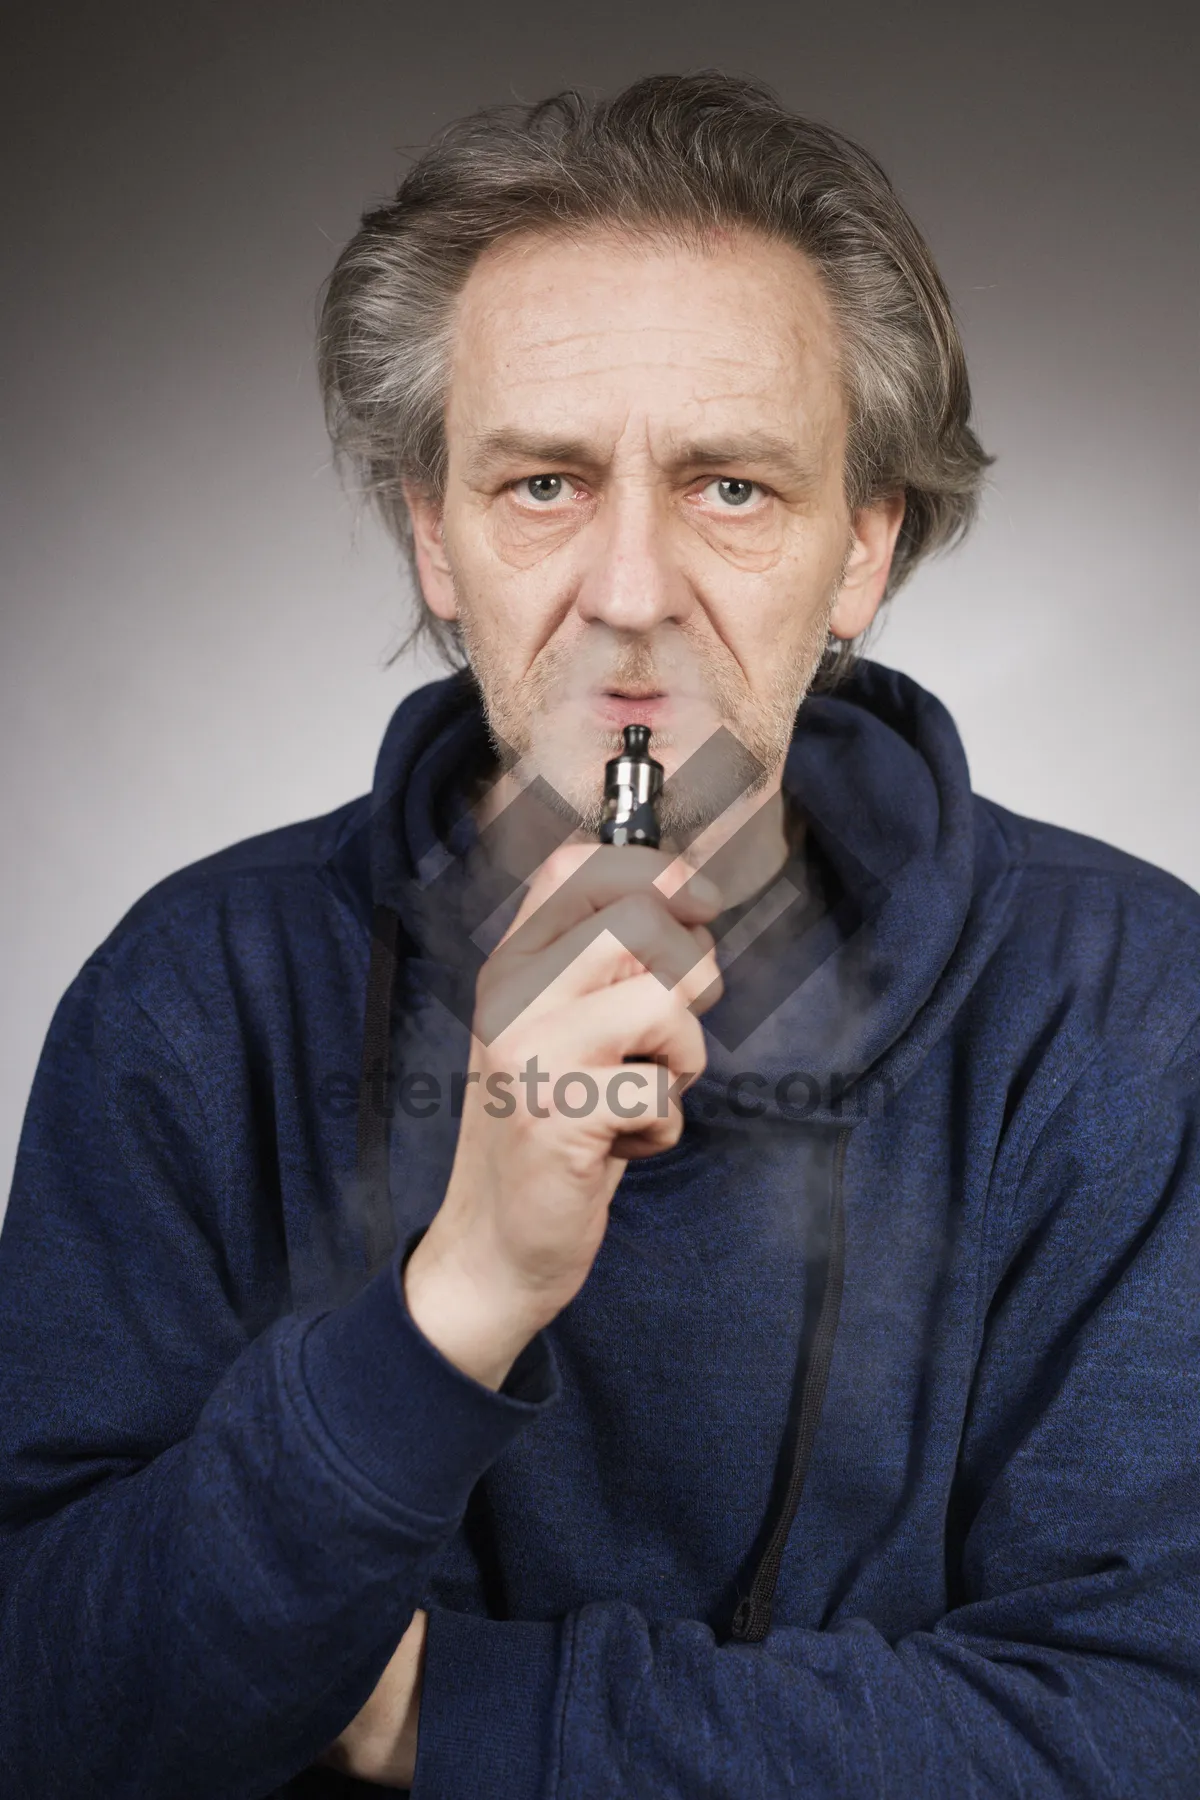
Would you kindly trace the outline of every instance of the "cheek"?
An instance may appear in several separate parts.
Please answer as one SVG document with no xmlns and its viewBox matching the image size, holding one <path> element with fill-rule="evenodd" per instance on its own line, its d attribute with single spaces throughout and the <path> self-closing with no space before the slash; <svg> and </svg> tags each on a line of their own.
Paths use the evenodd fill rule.
<svg viewBox="0 0 1200 1800">
<path fill-rule="evenodd" d="M 774 649 L 783 654 L 805 636 L 805 619 L 821 609 L 825 596 L 824 569 L 828 558 L 817 528 L 807 524 L 800 530 L 792 520 L 767 521 L 756 543 L 749 532 L 739 533 L 734 542 L 731 530 L 690 529 L 681 556 L 681 573 L 710 616 L 715 627 L 741 661 L 742 646 L 750 656 L 762 645 L 768 657 Z"/>
<path fill-rule="evenodd" d="M 742 562 L 736 568 L 725 562 L 716 570 L 711 562 L 703 573 L 697 569 L 693 580 L 712 628 L 755 691 L 765 693 L 772 690 L 781 671 L 793 671 L 802 662 L 812 661 L 815 646 L 823 645 L 832 586 L 840 563 L 834 562 L 826 581 L 827 559 L 810 544 L 807 553 L 780 557 L 766 569 L 755 569 Z"/>
<path fill-rule="evenodd" d="M 445 546 L 452 571 L 459 616 L 464 629 L 482 649 L 491 668 L 514 671 L 524 670 L 535 655 L 560 608 L 555 606 L 560 584 L 548 580 L 545 568 L 526 567 L 495 555 L 483 532 L 447 529 Z"/>
</svg>

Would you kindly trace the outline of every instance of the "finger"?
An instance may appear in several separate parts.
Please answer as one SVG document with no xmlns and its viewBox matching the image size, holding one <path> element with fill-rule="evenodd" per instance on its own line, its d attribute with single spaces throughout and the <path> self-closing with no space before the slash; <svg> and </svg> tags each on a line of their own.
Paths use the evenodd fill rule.
<svg viewBox="0 0 1200 1800">
<path fill-rule="evenodd" d="M 513 965 L 493 960 L 479 972 L 472 1032 L 486 1047 L 523 1019 L 531 1030 L 535 1021 L 561 1012 L 593 993 L 609 989 L 625 990 L 629 983 L 648 973 L 675 1002 L 699 1017 L 720 999 L 725 987 L 711 936 L 704 927 L 682 928 L 668 920 L 659 935 L 649 930 L 636 936 L 636 947 L 630 947 L 633 926 L 627 918 L 623 926 L 593 928 L 586 923 L 576 929 L 589 935 L 578 940 L 570 933 L 536 959 L 521 959 Z"/>
<path fill-rule="evenodd" d="M 580 1133 L 594 1141 L 602 1153 L 638 1157 L 651 1154 L 676 1142 L 683 1127 L 682 1095 L 697 1076 L 690 1070 L 676 1071 L 655 1062 L 634 1062 L 611 1065 L 587 1065 L 580 1063 L 560 1071 L 541 1071 L 535 1105 L 527 1106 L 538 1130 L 561 1140 L 565 1131 L 577 1138 Z M 618 1140 L 630 1148 L 616 1150 Z"/>
<path fill-rule="evenodd" d="M 480 972 L 477 987 L 478 1010 L 512 1020 L 543 996 L 547 1007 L 645 971 L 655 974 L 669 990 L 686 983 L 683 999 L 689 1002 L 719 979 L 713 936 L 702 924 L 687 926 L 673 916 L 663 899 L 649 890 L 626 895 L 582 919 L 534 958 L 497 950 Z M 491 1034 L 500 1028 L 493 1015 Z"/>
<path fill-rule="evenodd" d="M 530 1024 L 527 1020 L 495 1036 L 487 1058 L 493 1068 L 522 1069 L 534 1056 L 542 1068 L 555 1073 L 599 1065 L 619 1065 L 626 1056 L 665 1063 L 673 1078 L 685 1073 L 693 1077 L 707 1065 L 703 1030 L 697 1018 L 651 974 L 643 974 L 579 997 Z"/>
<path fill-rule="evenodd" d="M 654 885 L 659 876 L 678 879 L 677 859 L 643 846 L 608 846 L 564 845 L 541 865 L 501 943 L 525 954 L 535 954 L 575 925 L 624 895 L 654 890 L 675 916 L 691 924 L 715 917 L 722 904 L 718 888 L 699 872 L 669 894 Z"/>
<path fill-rule="evenodd" d="M 613 1132 L 609 1153 L 625 1160 L 635 1160 L 659 1153 L 678 1141 L 685 1123 L 681 1096 L 697 1077 L 689 1072 L 674 1074 L 660 1064 L 632 1062 L 612 1068 L 592 1070 L 603 1100 L 606 1127 Z"/>
</svg>

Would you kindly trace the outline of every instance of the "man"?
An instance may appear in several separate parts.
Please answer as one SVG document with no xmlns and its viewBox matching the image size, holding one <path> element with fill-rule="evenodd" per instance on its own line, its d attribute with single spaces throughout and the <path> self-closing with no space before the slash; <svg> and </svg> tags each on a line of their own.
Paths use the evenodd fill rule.
<svg viewBox="0 0 1200 1800">
<path fill-rule="evenodd" d="M 355 1778 L 428 1796 L 1194 1796 L 1200 1793 L 1200 896 L 1144 861 L 974 796 L 954 722 L 918 684 L 856 654 L 879 608 L 923 557 L 968 526 L 985 468 L 951 309 L 926 247 L 873 159 L 746 81 L 655 77 L 598 106 L 573 97 L 474 117 L 443 136 L 345 249 L 327 289 L 320 354 L 332 431 L 414 560 L 426 626 L 465 666 L 404 700 L 386 732 L 372 796 L 211 857 L 148 893 L 83 968 L 56 1012 L 33 1089 L 0 1250 L 4 1521 L 0 1738 L 7 1795 L 258 1795 L 349 1792 Z M 605 769 L 627 723 L 647 724 L 663 776 L 660 847 L 599 844 Z"/>
</svg>

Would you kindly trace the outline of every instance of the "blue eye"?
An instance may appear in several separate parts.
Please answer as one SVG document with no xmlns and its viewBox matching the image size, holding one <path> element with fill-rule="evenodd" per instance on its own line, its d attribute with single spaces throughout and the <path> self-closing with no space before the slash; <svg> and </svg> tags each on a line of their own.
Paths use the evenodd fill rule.
<svg viewBox="0 0 1200 1800">
<path fill-rule="evenodd" d="M 558 499 L 564 490 L 565 485 L 563 477 L 553 474 L 542 474 L 525 479 L 520 485 L 526 489 L 531 497 L 542 503 Z"/>
<path fill-rule="evenodd" d="M 722 500 L 726 502 L 732 507 L 740 507 L 747 504 L 757 489 L 757 484 L 742 478 L 722 478 L 712 484 L 720 491 Z"/>
</svg>

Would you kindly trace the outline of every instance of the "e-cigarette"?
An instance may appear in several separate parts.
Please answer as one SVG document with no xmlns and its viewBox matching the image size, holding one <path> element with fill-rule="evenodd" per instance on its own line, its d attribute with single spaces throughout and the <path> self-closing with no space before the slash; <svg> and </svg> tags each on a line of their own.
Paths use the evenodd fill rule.
<svg viewBox="0 0 1200 1800">
<path fill-rule="evenodd" d="M 623 727 L 624 750 L 605 765 L 605 811 L 598 835 L 602 843 L 659 847 L 660 829 L 655 803 L 663 785 L 663 766 L 649 755 L 650 728 L 642 724 L 629 724 Z"/>
</svg>

